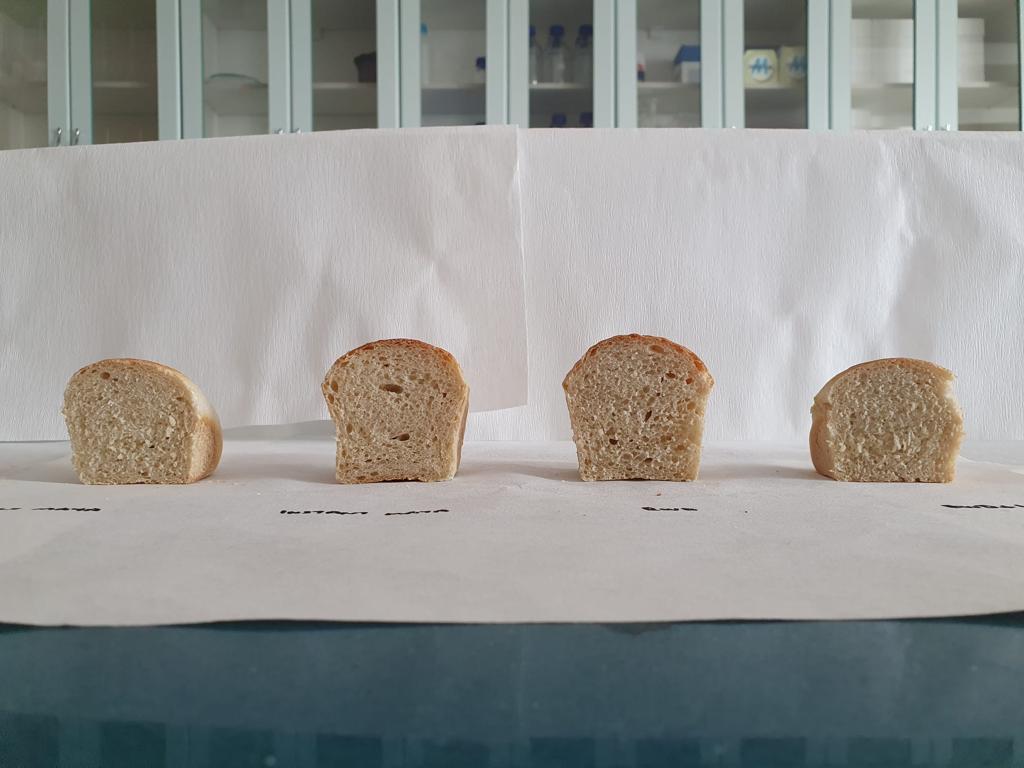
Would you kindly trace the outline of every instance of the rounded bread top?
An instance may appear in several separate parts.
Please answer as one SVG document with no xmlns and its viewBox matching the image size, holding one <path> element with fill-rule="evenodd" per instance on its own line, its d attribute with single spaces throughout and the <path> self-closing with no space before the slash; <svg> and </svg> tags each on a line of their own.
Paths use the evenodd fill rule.
<svg viewBox="0 0 1024 768">
<path fill-rule="evenodd" d="M 637 345 L 641 346 L 662 345 L 674 351 L 687 357 L 694 366 L 695 370 L 706 378 L 709 390 L 714 384 L 714 380 L 703 361 L 691 350 L 684 346 L 663 337 L 632 333 L 613 336 L 593 344 L 575 364 L 566 375 L 563 381 L 563 389 L 568 387 L 570 379 L 574 377 L 588 360 L 606 348 L 617 346 L 628 346 Z"/>
<path fill-rule="evenodd" d="M 955 379 L 955 375 L 949 370 L 932 362 L 918 359 L 901 357 L 892 357 L 863 362 L 852 366 L 830 378 L 814 397 L 814 405 L 820 405 L 830 402 L 831 391 L 835 384 L 849 374 L 857 371 L 879 369 L 890 367 L 901 367 L 932 374 L 942 381 L 949 382 Z"/>
</svg>

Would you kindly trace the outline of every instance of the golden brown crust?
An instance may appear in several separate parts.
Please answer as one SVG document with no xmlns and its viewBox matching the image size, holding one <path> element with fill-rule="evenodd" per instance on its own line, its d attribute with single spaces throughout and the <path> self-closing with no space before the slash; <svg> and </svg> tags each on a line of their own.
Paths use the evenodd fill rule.
<svg viewBox="0 0 1024 768">
<path fill-rule="evenodd" d="M 835 375 L 824 384 L 814 399 L 817 404 L 821 398 L 826 402 L 833 384 L 848 374 L 860 370 L 884 367 L 892 365 L 916 369 L 933 374 L 946 381 L 951 381 L 956 377 L 950 370 L 929 361 L 911 358 L 895 357 L 868 361 L 854 365 Z"/>
<path fill-rule="evenodd" d="M 197 431 L 193 451 L 193 465 L 190 473 L 189 482 L 194 482 L 208 477 L 218 466 L 223 451 L 223 438 L 221 426 L 218 419 L 214 417 L 202 416 L 198 419 L 196 427 Z"/>
<path fill-rule="evenodd" d="M 811 407 L 812 423 L 809 435 L 809 450 L 813 466 L 818 473 L 826 477 L 836 479 L 833 454 L 828 445 L 827 438 L 827 426 L 829 413 L 832 406 L 830 398 L 833 386 L 849 374 L 857 371 L 896 366 L 913 369 L 934 375 L 946 382 L 955 380 L 955 375 L 949 370 L 932 362 L 913 358 L 895 357 L 867 361 L 852 366 L 836 374 L 826 382 L 815 396 Z"/>
<path fill-rule="evenodd" d="M 346 353 L 337 359 L 328 372 L 328 378 L 331 371 L 341 363 L 362 352 L 372 350 L 376 347 L 385 347 L 389 346 L 402 347 L 409 347 L 422 350 L 431 351 L 438 355 L 446 364 L 454 366 L 462 376 L 461 369 L 455 357 L 445 349 L 430 344 L 419 340 L 402 338 L 395 339 L 387 339 L 369 342 Z"/>
<path fill-rule="evenodd" d="M 809 444 L 812 463 L 816 471 L 820 474 L 834 479 L 834 470 L 831 453 L 828 449 L 826 441 L 826 427 L 827 415 L 829 407 L 820 407 L 816 401 L 812 409 L 812 424 L 809 436 Z"/>
<path fill-rule="evenodd" d="M 618 345 L 653 345 L 663 345 L 689 358 L 697 371 L 705 375 L 709 391 L 714 384 L 714 380 L 703 361 L 691 350 L 682 345 L 663 337 L 644 335 L 633 333 L 613 336 L 593 344 L 575 364 L 566 375 L 562 382 L 563 389 L 567 389 L 569 380 L 580 370 L 585 362 L 606 347 Z"/>
</svg>

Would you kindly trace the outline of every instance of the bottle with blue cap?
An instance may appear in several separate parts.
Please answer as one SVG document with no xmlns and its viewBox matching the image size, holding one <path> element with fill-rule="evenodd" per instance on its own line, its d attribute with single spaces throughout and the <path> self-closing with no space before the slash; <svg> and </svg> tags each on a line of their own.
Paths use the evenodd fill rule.
<svg viewBox="0 0 1024 768">
<path fill-rule="evenodd" d="M 536 27 L 533 25 L 529 25 L 529 50 L 528 55 L 529 65 L 529 83 L 536 84 L 540 81 L 541 59 L 541 52 L 539 43 L 537 42 Z"/>
<path fill-rule="evenodd" d="M 674 60 L 676 78 L 679 82 L 689 84 L 697 84 L 701 83 L 700 58 L 700 45 L 682 45 L 679 49 Z"/>
<path fill-rule="evenodd" d="M 589 24 L 583 24 L 579 26 L 575 45 L 573 67 L 574 83 L 585 85 L 591 85 L 593 77 L 593 66 L 592 47 L 593 27 Z"/>
<path fill-rule="evenodd" d="M 566 83 L 567 59 L 564 44 L 564 38 L 565 28 L 559 24 L 553 24 L 549 29 L 549 42 L 545 53 L 547 82 L 554 83 Z"/>
<path fill-rule="evenodd" d="M 421 84 L 425 85 L 430 82 L 430 69 L 429 65 L 430 59 L 429 52 L 428 29 L 427 23 L 423 22 L 420 27 L 420 78 Z"/>
<path fill-rule="evenodd" d="M 550 128 L 567 128 L 567 116 L 563 113 L 553 113 L 551 117 Z"/>
<path fill-rule="evenodd" d="M 480 56 L 475 59 L 474 82 L 481 84 L 486 83 L 486 59 L 484 56 Z"/>
</svg>

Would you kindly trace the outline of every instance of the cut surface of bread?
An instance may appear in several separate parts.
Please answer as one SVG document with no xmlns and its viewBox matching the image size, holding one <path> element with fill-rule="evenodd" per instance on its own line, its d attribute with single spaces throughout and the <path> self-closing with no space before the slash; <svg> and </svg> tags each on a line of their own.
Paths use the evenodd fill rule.
<svg viewBox="0 0 1024 768">
<path fill-rule="evenodd" d="M 453 478 L 459 465 L 469 400 L 469 390 L 457 361 L 446 351 L 417 340 L 391 339 L 366 344 L 340 357 L 328 371 L 322 387 L 337 436 L 336 479 L 343 483 L 362 483 L 399 480 L 441 481 Z"/>
<path fill-rule="evenodd" d="M 155 362 L 133 359 L 107 359 L 85 366 L 73 375 L 65 389 L 63 413 L 70 436 L 73 465 L 81 481 L 88 484 L 187 483 L 202 479 L 214 471 L 222 454 L 222 435 L 219 420 L 212 407 L 197 387 L 179 371 Z"/>
<path fill-rule="evenodd" d="M 952 391 L 953 373 L 930 362 L 905 358 L 889 358 L 856 365 L 833 377 L 815 397 L 811 412 L 810 452 L 815 469 L 821 474 L 838 480 L 876 482 L 951 482 L 955 475 L 955 464 L 963 434 L 963 417 Z"/>
<path fill-rule="evenodd" d="M 690 480 L 696 479 L 699 467 L 706 402 L 715 381 L 699 357 L 685 347 L 660 337 L 632 334 L 609 338 L 592 346 L 567 374 L 563 383 L 578 456 L 580 477 L 585 481 L 631 479 Z"/>
</svg>

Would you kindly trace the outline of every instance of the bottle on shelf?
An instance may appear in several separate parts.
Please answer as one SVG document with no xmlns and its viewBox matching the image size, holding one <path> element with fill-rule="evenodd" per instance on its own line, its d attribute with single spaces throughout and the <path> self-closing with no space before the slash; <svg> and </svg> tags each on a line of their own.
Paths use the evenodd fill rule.
<svg viewBox="0 0 1024 768">
<path fill-rule="evenodd" d="M 584 128 L 593 128 L 593 112 L 584 112 L 580 114 L 579 121 L 579 127 Z"/>
<path fill-rule="evenodd" d="M 563 113 L 553 113 L 551 117 L 550 128 L 567 128 L 567 116 Z"/>
<path fill-rule="evenodd" d="M 573 67 L 574 83 L 588 85 L 592 84 L 593 70 L 592 39 L 593 27 L 589 24 L 584 24 L 579 27 L 578 34 L 575 44 Z"/>
<path fill-rule="evenodd" d="M 677 81 L 686 84 L 699 84 L 701 80 L 700 45 L 681 45 L 674 60 L 675 72 Z"/>
<path fill-rule="evenodd" d="M 537 41 L 536 28 L 533 24 L 529 26 L 529 50 L 528 55 L 529 65 L 529 80 L 530 84 L 536 84 L 540 81 L 541 61 L 541 49 Z"/>
<path fill-rule="evenodd" d="M 642 52 L 638 52 L 637 55 L 636 69 L 638 82 L 646 82 L 646 57 Z"/>
<path fill-rule="evenodd" d="M 549 42 L 545 53 L 546 67 L 546 81 L 550 83 L 566 83 L 567 59 L 564 44 L 564 26 L 556 24 L 549 28 Z"/>
<path fill-rule="evenodd" d="M 420 33 L 421 37 L 420 44 L 420 74 L 421 82 L 424 86 L 430 83 L 430 49 L 428 37 L 428 26 L 424 21 L 420 27 Z"/>
<path fill-rule="evenodd" d="M 486 59 L 484 56 L 480 56 L 475 59 L 474 82 L 478 84 L 482 84 L 486 83 Z"/>
</svg>

